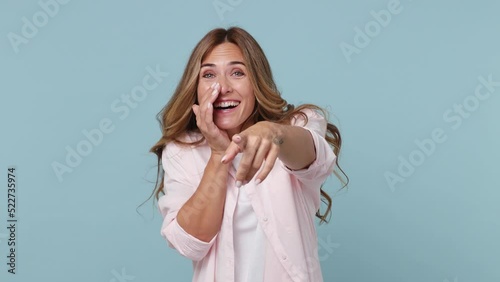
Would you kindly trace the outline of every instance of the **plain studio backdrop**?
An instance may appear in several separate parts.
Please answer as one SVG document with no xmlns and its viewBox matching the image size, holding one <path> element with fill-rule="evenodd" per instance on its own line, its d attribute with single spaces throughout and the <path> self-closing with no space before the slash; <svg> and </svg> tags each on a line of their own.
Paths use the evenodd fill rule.
<svg viewBox="0 0 500 282">
<path fill-rule="evenodd" d="M 332 175 L 323 186 L 333 196 L 333 214 L 329 224 L 318 226 L 318 249 L 325 281 L 430 282 L 500 282 L 500 183 L 499 176 L 500 112 L 500 4 L 496 1 L 470 1 L 388 0 L 366 1 L 251 1 L 247 0 L 167 1 L 90 1 L 44 0 L 36 1 L 3 1 L 0 5 L 0 108 L 0 189 L 0 281 L 99 282 L 138 281 L 191 281 L 191 262 L 170 249 L 160 235 L 161 217 L 151 201 L 137 208 L 152 192 L 156 175 L 155 156 L 147 152 L 161 135 L 155 117 L 173 93 L 193 46 L 212 28 L 236 25 L 245 28 L 257 39 L 269 58 L 279 90 L 291 104 L 314 103 L 329 109 L 331 120 L 339 126 L 344 141 L 340 161 L 351 180 L 348 190 L 337 191 L 341 185 Z"/>
</svg>

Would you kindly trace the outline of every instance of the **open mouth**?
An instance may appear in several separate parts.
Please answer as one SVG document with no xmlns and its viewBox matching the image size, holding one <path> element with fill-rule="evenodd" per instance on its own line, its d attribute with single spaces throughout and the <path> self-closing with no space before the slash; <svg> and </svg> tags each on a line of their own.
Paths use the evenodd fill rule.
<svg viewBox="0 0 500 282">
<path fill-rule="evenodd" d="M 236 107 L 241 103 L 237 101 L 224 101 L 222 102 L 218 102 L 214 104 L 214 109 L 219 110 L 228 110 L 232 109 Z"/>
</svg>

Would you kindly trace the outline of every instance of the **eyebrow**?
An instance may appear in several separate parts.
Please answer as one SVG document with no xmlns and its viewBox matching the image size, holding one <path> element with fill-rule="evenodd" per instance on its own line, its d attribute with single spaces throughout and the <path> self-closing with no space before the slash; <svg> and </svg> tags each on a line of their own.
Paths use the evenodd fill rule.
<svg viewBox="0 0 500 282">
<path fill-rule="evenodd" d="M 244 66 L 246 65 L 243 62 L 239 61 L 232 61 L 227 65 L 235 65 L 240 64 Z M 212 63 L 206 63 L 201 65 L 201 68 L 206 67 L 215 67 L 216 65 Z"/>
</svg>

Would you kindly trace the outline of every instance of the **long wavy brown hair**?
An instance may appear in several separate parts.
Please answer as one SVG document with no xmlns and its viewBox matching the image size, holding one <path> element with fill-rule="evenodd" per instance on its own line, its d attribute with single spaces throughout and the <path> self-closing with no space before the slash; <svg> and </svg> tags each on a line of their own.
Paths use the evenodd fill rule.
<svg viewBox="0 0 500 282">
<path fill-rule="evenodd" d="M 179 138 L 186 132 L 199 131 L 196 124 L 196 118 L 192 110 L 192 105 L 197 103 L 197 94 L 198 78 L 202 61 L 217 45 L 227 42 L 235 44 L 241 49 L 245 62 L 251 83 L 253 86 L 256 103 L 254 110 L 247 121 L 253 123 L 261 121 L 270 121 L 285 124 L 289 124 L 294 116 L 301 114 L 307 122 L 307 117 L 301 110 L 310 109 L 320 112 L 328 120 L 327 112 L 316 105 L 304 104 L 296 107 L 283 99 L 275 84 L 269 63 L 262 49 L 255 39 L 244 29 L 237 27 L 232 27 L 227 29 L 217 28 L 210 31 L 200 40 L 193 50 L 188 61 L 182 77 L 170 100 L 157 116 L 163 135 L 149 151 L 157 155 L 157 177 L 155 187 L 150 197 L 155 196 L 157 201 L 164 192 L 163 178 L 164 174 L 161 164 L 162 153 L 167 143 L 174 142 L 185 145 L 198 145 L 205 139 L 203 137 L 193 143 L 186 143 Z M 336 156 L 339 156 L 342 141 L 340 133 L 337 127 L 331 123 L 327 123 L 326 141 L 330 144 Z M 322 213 L 318 210 L 315 215 L 320 219 L 320 223 L 328 222 L 332 203 L 331 197 L 321 188 L 321 201 L 327 205 L 326 211 Z M 337 157 L 334 173 L 342 183 L 342 188 L 347 186 L 349 179 L 339 165 Z"/>
</svg>

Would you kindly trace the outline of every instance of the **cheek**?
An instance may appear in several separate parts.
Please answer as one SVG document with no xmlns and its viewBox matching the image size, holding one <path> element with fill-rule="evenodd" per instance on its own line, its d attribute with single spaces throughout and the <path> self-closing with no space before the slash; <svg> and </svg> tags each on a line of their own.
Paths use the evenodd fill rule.
<svg viewBox="0 0 500 282">
<path fill-rule="evenodd" d="M 245 100 L 247 100 L 249 104 L 253 106 L 254 103 L 255 105 L 255 95 L 253 89 L 251 85 L 247 85 L 245 89 L 246 91 L 244 92 Z"/>
<path fill-rule="evenodd" d="M 254 97 L 251 97 L 253 98 L 249 101 L 250 105 L 250 110 L 253 111 L 256 105 L 256 102 Z"/>
<path fill-rule="evenodd" d="M 207 92 L 211 85 L 211 83 L 205 82 L 199 82 L 197 88 L 197 92 L 196 97 L 197 95 L 197 100 L 198 102 L 203 99 L 204 96 L 207 95 Z"/>
</svg>

